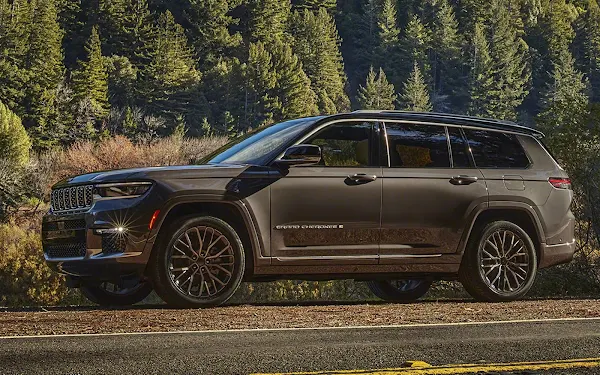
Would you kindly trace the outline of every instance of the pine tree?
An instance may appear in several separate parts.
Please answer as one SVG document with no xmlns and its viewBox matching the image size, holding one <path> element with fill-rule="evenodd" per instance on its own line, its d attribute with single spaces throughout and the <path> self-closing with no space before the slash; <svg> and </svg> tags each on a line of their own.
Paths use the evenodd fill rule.
<svg viewBox="0 0 600 375">
<path fill-rule="evenodd" d="M 12 167 L 17 167 L 25 165 L 29 159 L 29 152 L 31 145 L 29 137 L 21 122 L 21 119 L 0 101 L 0 159 Z"/>
<path fill-rule="evenodd" d="M 249 56 L 245 71 L 246 85 L 246 100 L 244 106 L 245 111 L 243 123 L 245 128 L 258 125 L 262 126 L 273 122 L 274 116 L 274 112 L 280 105 L 277 98 L 272 97 L 272 90 L 276 87 L 277 79 L 273 66 L 272 57 L 262 42 L 249 44 Z"/>
<path fill-rule="evenodd" d="M 400 30 L 397 26 L 397 16 L 395 0 L 383 0 L 381 10 L 378 14 L 378 43 L 376 56 L 378 64 L 390 73 L 391 82 L 398 82 L 401 78 L 400 66 L 402 53 L 400 49 Z"/>
<path fill-rule="evenodd" d="M 205 129 L 204 133 L 221 134 L 225 134 L 249 126 L 247 122 L 247 114 L 249 99 L 249 91 L 247 88 L 248 81 L 246 78 L 246 65 L 241 63 L 236 57 L 231 59 L 221 59 L 209 70 L 204 75 L 202 81 L 202 90 L 205 95 L 210 107 L 210 116 L 204 125 L 206 128 L 207 123 L 211 125 L 210 133 Z"/>
<path fill-rule="evenodd" d="M 378 16 L 377 24 L 379 29 L 379 35 L 380 45 L 385 49 L 386 49 L 397 44 L 399 40 L 400 31 L 397 25 L 397 12 L 395 3 L 391 0 L 383 0 L 382 9 Z"/>
<path fill-rule="evenodd" d="M 136 90 L 135 86 L 138 78 L 138 70 L 127 57 L 123 56 L 114 55 L 109 57 L 104 57 L 104 64 L 108 73 L 108 91 L 111 105 L 114 107 L 123 108 L 134 105 Z"/>
<path fill-rule="evenodd" d="M 344 70 L 342 57 L 339 49 L 341 42 L 337 32 L 334 20 L 322 7 L 318 12 L 314 13 L 306 9 L 301 12 L 295 11 L 292 17 L 292 34 L 294 38 L 294 51 L 299 57 L 305 71 L 311 82 L 311 87 L 318 97 L 318 105 L 320 113 L 333 113 L 343 111 L 349 108 L 349 100 L 345 92 L 346 77 Z"/>
<path fill-rule="evenodd" d="M 588 83 L 581 72 L 576 70 L 573 57 L 568 51 L 563 51 L 554 65 L 551 82 L 544 97 L 543 110 L 537 118 L 538 127 L 546 134 L 548 144 L 564 164 L 568 171 L 577 171 L 588 156 L 583 147 L 592 137 L 588 135 L 589 129 L 586 123 L 589 102 L 588 89 Z"/>
<path fill-rule="evenodd" d="M 200 111 L 198 99 L 198 85 L 202 75 L 196 70 L 193 50 L 188 46 L 188 42 L 182 27 L 176 23 L 171 13 L 167 11 L 159 16 L 157 27 L 157 35 L 152 47 L 151 61 L 142 73 L 145 83 L 144 98 L 154 113 L 169 117 L 174 121 L 177 116 L 184 113 L 192 113 Z M 200 122 L 200 117 L 193 117 Z"/>
<path fill-rule="evenodd" d="M 489 51 L 489 44 L 486 38 L 482 23 L 476 23 L 474 30 L 474 34 L 471 49 L 470 73 L 469 78 L 469 91 L 470 99 L 468 113 L 472 115 L 484 117 L 490 117 L 494 115 L 490 112 L 492 99 L 492 89 L 494 81 L 492 62 Z"/>
<path fill-rule="evenodd" d="M 463 41 L 458 29 L 458 24 L 452 7 L 447 0 L 438 0 L 435 5 L 432 27 L 432 54 L 431 58 L 432 70 L 433 101 L 434 107 L 438 112 L 442 112 L 452 108 L 460 110 L 464 110 L 466 92 L 464 83 L 465 79 L 462 75 L 461 69 L 462 62 L 461 57 Z"/>
<path fill-rule="evenodd" d="M 276 83 L 274 91 L 280 105 L 280 112 L 275 114 L 275 120 L 278 121 L 313 115 L 317 113 L 318 109 L 316 103 L 316 95 L 311 88 L 311 83 L 302 68 L 302 65 L 298 58 L 292 51 L 291 47 L 287 44 L 280 42 L 274 48 L 272 55 L 273 63 L 273 68 L 276 74 Z"/>
<path fill-rule="evenodd" d="M 61 136 L 51 128 L 50 120 L 57 115 L 55 103 L 57 88 L 63 79 L 64 73 L 62 43 L 63 33 L 58 23 L 54 0 L 39 0 L 32 9 L 32 13 L 28 45 L 28 49 L 23 60 L 24 67 L 27 71 L 29 78 L 24 87 L 25 94 L 23 122 L 34 142 L 37 147 L 46 147 L 57 142 Z"/>
<path fill-rule="evenodd" d="M 26 0 L 14 0 L 12 3 L 8 0 L 0 0 L 0 97 L 5 103 L 16 111 L 21 115 L 24 115 L 25 85 L 30 76 L 24 66 L 24 61 L 28 48 L 29 36 L 31 29 L 31 18 L 33 14 L 30 3 Z"/>
<path fill-rule="evenodd" d="M 399 102 L 403 109 L 411 111 L 424 112 L 428 112 L 432 110 L 428 89 L 423 76 L 421 73 L 418 63 L 414 62 L 413 70 L 408 80 L 404 84 L 404 88 L 399 100 Z"/>
<path fill-rule="evenodd" d="M 583 71 L 589 78 L 592 91 L 592 100 L 595 102 L 600 102 L 600 7 L 597 0 L 588 0 L 585 11 L 581 16 L 579 31 L 580 32 L 579 55 L 580 64 Z"/>
<path fill-rule="evenodd" d="M 425 81 L 429 81 L 430 75 L 430 66 L 428 58 L 428 54 L 431 46 L 431 37 L 429 31 L 423 24 L 419 18 L 415 14 L 409 22 L 401 39 L 401 48 L 404 56 L 403 67 L 404 77 L 407 77 L 413 69 L 413 65 L 416 63 L 418 65 L 419 69 L 425 77 Z"/>
<path fill-rule="evenodd" d="M 505 0 L 493 0 L 490 5 L 493 16 L 488 20 L 488 32 L 490 36 L 490 54 L 492 61 L 492 70 L 494 74 L 494 83 L 491 89 L 492 96 L 488 112 L 495 118 L 509 120 L 515 120 L 517 116 L 517 108 L 523 101 L 528 92 L 528 86 L 530 78 L 530 70 L 527 57 L 528 47 L 524 40 L 519 36 L 519 31 L 515 25 L 513 17 Z"/>
<path fill-rule="evenodd" d="M 248 28 L 249 38 L 251 42 L 255 42 L 259 41 L 263 43 L 272 44 L 278 41 L 284 41 L 289 17 L 290 17 L 290 0 L 248 0 L 249 14 Z"/>
<path fill-rule="evenodd" d="M 358 90 L 357 97 L 361 109 L 391 110 L 395 109 L 396 96 L 394 86 L 388 82 L 384 71 L 380 68 L 377 77 L 372 67 L 371 68 L 366 79 L 366 83 L 364 87 L 361 85 Z"/>
<path fill-rule="evenodd" d="M 140 70 L 146 65 L 150 63 L 153 45 L 156 38 L 154 26 L 154 20 L 150 12 L 147 0 L 97 0 L 100 13 L 99 18 L 101 22 L 99 26 L 103 31 L 103 44 L 106 48 L 105 54 L 108 56 L 116 55 L 128 57 L 131 62 Z"/>
<path fill-rule="evenodd" d="M 565 52 L 569 52 L 569 47 L 575 36 L 575 33 L 572 24 L 578 14 L 574 4 L 567 4 L 565 0 L 552 0 L 545 15 L 539 25 L 546 44 L 547 54 L 551 63 L 559 60 Z"/>
<path fill-rule="evenodd" d="M 563 53 L 570 51 L 570 47 L 575 35 L 572 24 L 578 14 L 575 5 L 566 3 L 565 0 L 553 0 L 548 2 L 540 3 L 539 6 L 532 7 L 536 16 L 536 22 L 529 22 L 530 26 L 525 37 L 530 48 L 532 69 L 531 74 L 531 90 L 525 100 L 524 107 L 536 115 L 540 110 L 539 105 L 541 101 L 540 94 L 544 92 L 551 77 L 547 73 L 553 69 L 553 63 L 558 60 Z"/>
<path fill-rule="evenodd" d="M 229 30 L 237 25 L 238 20 L 231 17 L 231 12 L 236 5 L 237 7 L 237 2 L 229 2 L 226 0 L 201 0 L 196 1 L 184 1 L 189 7 L 183 12 L 183 16 L 188 24 L 186 30 L 194 47 L 200 68 L 208 69 L 218 62 L 221 58 L 232 55 L 243 41 L 239 32 L 232 32 Z"/>
<path fill-rule="evenodd" d="M 378 16 L 379 11 L 378 0 L 366 0 L 356 3 L 357 10 L 349 9 L 338 16 L 340 31 L 344 30 L 344 42 L 340 48 L 345 49 L 344 61 L 347 63 L 347 69 L 348 75 L 353 86 L 357 87 L 359 82 L 363 80 L 372 65 L 376 63 L 380 56 L 376 50 L 379 44 L 379 37 Z M 349 6 L 347 2 L 341 2 L 340 5 Z"/>
<path fill-rule="evenodd" d="M 76 101 L 89 100 L 95 118 L 98 120 L 105 118 L 108 113 L 110 106 L 108 102 L 108 76 L 101 50 L 101 44 L 98 29 L 95 25 L 92 29 L 91 35 L 85 47 L 87 57 L 87 61 L 78 61 L 79 69 L 73 75 L 74 97 Z"/>
<path fill-rule="evenodd" d="M 63 42 L 64 58 L 64 63 L 67 69 L 73 69 L 77 67 L 77 62 L 81 53 L 84 49 L 87 41 L 87 37 L 90 33 L 89 26 L 94 24 L 91 15 L 87 15 L 92 12 L 92 2 L 79 0 L 57 0 L 57 7 L 59 23 L 64 32 Z"/>
</svg>

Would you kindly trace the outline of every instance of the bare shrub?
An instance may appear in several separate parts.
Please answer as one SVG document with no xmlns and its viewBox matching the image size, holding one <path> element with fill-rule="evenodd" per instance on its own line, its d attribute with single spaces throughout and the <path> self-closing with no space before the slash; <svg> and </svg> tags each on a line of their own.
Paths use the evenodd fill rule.
<svg viewBox="0 0 600 375">
<path fill-rule="evenodd" d="M 192 163 L 196 163 L 210 153 L 223 146 L 228 142 L 227 137 L 217 136 L 209 136 L 211 137 L 195 138 L 188 138 L 183 142 L 182 147 L 182 152 L 185 157 Z"/>
<path fill-rule="evenodd" d="M 173 136 L 149 142 L 134 143 L 124 136 L 116 136 L 99 143 L 87 141 L 79 142 L 57 153 L 48 153 L 38 156 L 38 163 L 50 163 L 54 165 L 51 177 L 56 181 L 69 176 L 97 171 L 150 166 L 183 165 L 195 162 L 226 143 L 227 137 L 187 138 Z"/>
</svg>

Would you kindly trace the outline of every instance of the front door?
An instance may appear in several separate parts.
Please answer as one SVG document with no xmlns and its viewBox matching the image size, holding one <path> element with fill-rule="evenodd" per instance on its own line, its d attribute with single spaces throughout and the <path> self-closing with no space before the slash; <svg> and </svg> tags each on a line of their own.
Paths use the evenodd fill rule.
<svg viewBox="0 0 600 375">
<path fill-rule="evenodd" d="M 481 172 L 473 166 L 469 158 L 465 141 L 460 128 L 434 125 L 397 123 L 385 123 L 385 129 L 387 136 L 389 167 L 383 167 L 382 226 L 380 255 L 382 264 L 412 262 L 419 262 L 426 258 L 434 258 L 444 254 L 455 253 L 469 215 L 474 207 L 487 201 L 487 189 Z"/>
<path fill-rule="evenodd" d="M 299 143 L 321 146 L 323 156 L 322 163 L 314 166 L 291 167 L 280 179 L 271 185 L 271 252 L 274 264 L 305 265 L 348 264 L 377 264 L 378 258 L 382 180 L 382 171 L 379 165 L 379 128 L 376 122 L 351 121 L 329 124 Z"/>
</svg>

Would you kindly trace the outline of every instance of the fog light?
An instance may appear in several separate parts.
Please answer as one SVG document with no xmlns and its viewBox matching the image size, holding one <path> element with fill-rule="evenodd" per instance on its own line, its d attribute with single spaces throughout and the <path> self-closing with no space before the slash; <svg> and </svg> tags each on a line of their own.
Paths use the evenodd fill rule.
<svg viewBox="0 0 600 375">
<path fill-rule="evenodd" d="M 104 234 L 120 234 L 125 232 L 127 230 L 123 227 L 114 227 L 116 228 L 97 229 L 95 229 L 95 234 L 103 235 Z"/>
</svg>

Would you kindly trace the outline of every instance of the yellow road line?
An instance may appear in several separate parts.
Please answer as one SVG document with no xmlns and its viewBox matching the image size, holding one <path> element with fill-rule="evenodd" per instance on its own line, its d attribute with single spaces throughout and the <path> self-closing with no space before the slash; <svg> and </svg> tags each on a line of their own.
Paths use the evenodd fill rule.
<svg viewBox="0 0 600 375">
<path fill-rule="evenodd" d="M 329 371 L 304 372 L 288 373 L 254 374 L 255 375 L 281 375 L 285 374 L 292 375 L 349 375 L 353 374 L 368 375 L 439 375 L 483 373 L 488 372 L 515 371 L 557 370 L 600 367 L 600 358 L 586 358 L 584 359 L 577 359 L 537 362 L 524 362 L 502 363 L 480 364 L 464 364 L 437 366 L 430 366 L 424 362 L 418 361 L 406 362 L 411 367 L 366 370 L 351 370 Z"/>
</svg>

